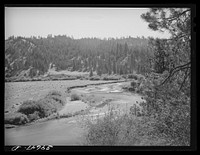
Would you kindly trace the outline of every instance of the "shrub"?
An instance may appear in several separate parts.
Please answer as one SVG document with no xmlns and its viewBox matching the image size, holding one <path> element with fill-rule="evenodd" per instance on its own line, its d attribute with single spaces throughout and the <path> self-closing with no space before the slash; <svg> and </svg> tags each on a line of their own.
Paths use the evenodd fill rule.
<svg viewBox="0 0 200 155">
<path fill-rule="evenodd" d="M 33 114 L 30 114 L 29 113 L 28 118 L 31 123 L 32 121 L 40 119 L 39 114 L 38 110 L 37 112 L 36 110 Z"/>
<path fill-rule="evenodd" d="M 56 102 L 56 105 L 60 106 L 61 104 L 62 106 L 66 103 L 62 100 L 64 99 L 60 96 L 52 95 L 48 95 L 43 99 L 49 100 L 50 104 L 52 101 L 52 103 Z"/>
<path fill-rule="evenodd" d="M 53 90 L 49 92 L 47 96 L 55 96 L 53 95 L 58 96 L 62 96 L 62 93 L 59 91 Z"/>
<path fill-rule="evenodd" d="M 137 82 L 136 81 L 132 81 L 130 84 L 132 88 L 136 88 L 137 86 Z"/>
<path fill-rule="evenodd" d="M 123 89 L 127 91 L 131 91 L 131 92 L 136 90 L 129 84 L 129 85 L 126 84 L 122 86 L 122 90 Z"/>
<path fill-rule="evenodd" d="M 89 130 L 87 135 L 86 136 L 87 143 L 91 145 L 114 145 L 118 143 L 118 135 L 120 128 L 120 124 L 122 123 L 118 120 L 113 120 L 114 116 L 113 118 L 112 115 L 108 114 L 103 119 L 101 118 L 97 119 L 97 122 L 95 124 L 89 121 L 87 123 Z"/>
<path fill-rule="evenodd" d="M 135 74 L 130 74 L 127 76 L 130 80 L 131 79 L 137 80 L 138 78 L 139 77 Z"/>
<path fill-rule="evenodd" d="M 155 132 L 163 136 L 167 137 L 169 145 L 181 145 L 185 146 L 189 145 L 190 141 L 190 102 L 184 94 L 179 91 L 178 92 L 178 88 L 173 86 L 173 84 L 169 84 L 161 87 L 161 86 L 155 89 L 149 90 L 147 94 L 146 103 L 147 108 L 146 109 L 146 114 L 148 117 L 152 117 L 154 118 L 156 122 L 154 126 L 155 128 Z"/>
<path fill-rule="evenodd" d="M 102 77 L 102 80 L 120 80 L 122 77 L 118 75 L 104 75 L 104 77 Z"/>
<path fill-rule="evenodd" d="M 28 101 L 24 101 L 22 104 L 22 106 L 21 104 L 18 110 L 18 112 L 22 113 L 26 115 L 34 113 L 34 112 L 39 110 L 39 107 L 36 101 L 30 100 L 26 100 Z"/>
<path fill-rule="evenodd" d="M 13 113 L 5 116 L 5 120 L 4 123 L 7 124 L 20 125 L 28 123 L 29 121 L 28 117 L 24 114 L 16 112 L 17 113 Z"/>
<path fill-rule="evenodd" d="M 80 96 L 74 93 L 72 94 L 71 95 L 71 101 L 74 101 L 82 99 L 80 97 Z"/>
<path fill-rule="evenodd" d="M 56 91 L 52 91 L 48 93 L 48 95 L 44 98 L 37 100 L 39 101 L 34 101 L 30 100 L 23 102 L 23 104 L 19 106 L 18 112 L 25 114 L 29 119 L 31 121 L 38 120 L 36 119 L 47 117 L 56 112 L 66 103 L 63 101 L 62 94 L 60 92 Z"/>
<path fill-rule="evenodd" d="M 54 100 L 50 98 L 43 98 L 45 99 L 41 99 L 38 101 L 39 111 L 39 115 L 41 118 L 46 117 L 57 111 L 63 106 Z"/>
<path fill-rule="evenodd" d="M 93 76 L 88 79 L 92 80 L 100 80 L 100 77 L 98 76 Z"/>
<path fill-rule="evenodd" d="M 153 144 L 158 145 L 160 143 L 156 144 L 157 141 L 151 136 L 154 132 L 154 130 L 153 126 L 154 122 L 153 119 L 146 117 L 142 117 L 142 119 L 138 117 L 135 117 L 129 114 L 123 115 L 118 115 L 120 114 L 113 115 L 109 114 L 102 118 L 97 118 L 96 124 L 92 122 L 88 121 L 87 123 L 88 127 L 88 132 L 86 136 L 87 144 L 92 145 L 155 145 Z"/>
</svg>

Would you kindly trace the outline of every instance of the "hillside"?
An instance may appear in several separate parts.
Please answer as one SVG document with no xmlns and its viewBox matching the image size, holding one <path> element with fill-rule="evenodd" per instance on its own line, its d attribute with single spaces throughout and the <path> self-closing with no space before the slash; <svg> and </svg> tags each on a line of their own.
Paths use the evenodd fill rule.
<svg viewBox="0 0 200 155">
<path fill-rule="evenodd" d="M 94 72 L 101 76 L 101 74 L 128 74 L 134 71 L 141 73 L 145 72 L 146 68 L 145 66 L 149 65 L 146 60 L 148 59 L 151 53 L 148 47 L 148 39 L 142 38 L 136 38 L 128 37 L 130 38 L 110 39 L 105 39 L 103 40 L 95 38 L 89 38 L 75 39 L 65 36 L 54 36 L 54 38 L 50 34 L 47 38 L 33 37 L 29 38 L 19 37 L 12 37 L 8 38 L 5 42 L 5 77 L 7 78 L 15 76 L 34 77 L 47 73 L 49 69 L 54 69 L 57 71 L 66 70 L 70 71 L 89 72 L 92 74 Z"/>
</svg>

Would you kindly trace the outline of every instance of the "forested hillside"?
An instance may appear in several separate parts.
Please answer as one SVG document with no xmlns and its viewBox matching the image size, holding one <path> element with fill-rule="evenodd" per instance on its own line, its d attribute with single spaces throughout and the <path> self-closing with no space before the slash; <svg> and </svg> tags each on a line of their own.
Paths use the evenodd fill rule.
<svg viewBox="0 0 200 155">
<path fill-rule="evenodd" d="M 8 38 L 5 42 L 5 76 L 8 77 L 19 75 L 22 72 L 26 72 L 27 76 L 33 77 L 35 76 L 42 75 L 48 71 L 48 69 L 54 67 L 57 71 L 62 70 L 76 71 L 87 72 L 95 72 L 99 75 L 106 74 L 128 74 L 134 71 L 138 73 L 142 73 L 146 72 L 149 65 L 150 65 L 149 60 L 152 54 L 152 53 L 148 45 L 148 39 L 144 38 L 131 38 L 133 37 L 114 39 L 115 38 L 108 39 L 86 38 L 78 39 L 74 39 L 65 35 L 60 35 L 52 37 L 53 36 L 49 34 L 47 38 L 35 37 L 28 38 L 20 37 L 12 37 Z"/>
</svg>

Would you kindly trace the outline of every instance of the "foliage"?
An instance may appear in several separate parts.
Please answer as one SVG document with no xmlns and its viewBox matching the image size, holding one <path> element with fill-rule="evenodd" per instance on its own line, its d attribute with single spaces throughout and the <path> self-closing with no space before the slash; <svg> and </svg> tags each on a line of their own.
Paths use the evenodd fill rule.
<svg viewBox="0 0 200 155">
<path fill-rule="evenodd" d="M 125 114 L 125 115 L 118 113 L 114 115 L 112 109 L 111 109 L 108 114 L 107 114 L 102 118 L 97 118 L 95 122 L 88 120 L 87 125 L 88 129 L 88 133 L 86 135 L 87 144 L 90 145 L 110 145 L 108 146 L 117 145 L 124 145 L 135 146 L 140 145 L 144 146 L 161 145 L 165 145 L 167 141 L 163 140 L 163 138 L 155 134 L 155 121 L 153 118 L 144 116 L 140 117 L 136 117 L 131 114 Z"/>
<path fill-rule="evenodd" d="M 153 59 L 154 64 L 153 68 L 156 73 L 163 73 L 161 74 L 151 74 L 146 80 L 150 83 L 144 87 L 146 96 L 146 103 L 143 103 L 144 109 L 146 109 L 146 115 L 149 117 L 153 117 L 156 122 L 155 127 L 155 131 L 159 134 L 163 136 L 169 141 L 169 145 L 190 145 L 190 71 L 190 51 L 190 43 L 191 39 L 190 32 L 191 27 L 190 24 L 190 9 L 186 8 L 153 8 L 146 13 L 141 16 L 145 21 L 149 23 L 149 28 L 155 31 L 162 31 L 167 30 L 171 35 L 171 39 L 151 39 L 150 42 L 152 47 L 155 51 Z"/>
<path fill-rule="evenodd" d="M 131 84 L 131 86 L 134 90 L 136 88 L 137 84 L 137 82 L 136 81 L 132 81 Z"/>
<path fill-rule="evenodd" d="M 65 103 L 63 99 L 62 94 L 58 91 L 50 91 L 46 96 L 45 98 L 40 99 L 36 101 L 30 100 L 24 101 L 22 105 L 20 105 L 18 112 L 23 114 L 30 120 L 28 121 L 33 121 L 42 118 L 47 117 L 56 112 L 63 106 L 64 106 Z"/>
<path fill-rule="evenodd" d="M 40 112 L 36 111 L 35 112 L 27 115 L 30 122 L 32 122 L 32 121 L 40 119 L 39 113 Z"/>
<path fill-rule="evenodd" d="M 100 76 L 96 75 L 98 76 L 94 76 L 94 75 L 88 79 L 93 80 L 101 80 Z"/>
<path fill-rule="evenodd" d="M 26 100 L 28 101 L 24 101 L 22 104 L 22 106 L 21 104 L 18 110 L 18 112 L 22 113 L 26 115 L 34 113 L 34 112 L 39 110 L 39 107 L 36 101 L 30 100 Z"/>
<path fill-rule="evenodd" d="M 168 30 L 173 36 L 188 35 L 190 35 L 190 27 L 191 29 L 190 20 L 191 22 L 190 15 L 190 9 L 188 8 L 151 8 L 149 12 L 146 13 L 141 15 L 141 16 L 145 21 L 149 23 L 148 27 L 155 31 L 159 31 L 163 32 L 164 30 Z"/>
<path fill-rule="evenodd" d="M 127 78 L 137 80 L 138 78 L 139 77 L 135 74 L 128 74 Z"/>
<path fill-rule="evenodd" d="M 52 63 L 57 70 L 62 70 L 77 71 L 90 72 L 92 77 L 92 72 L 96 72 L 100 76 L 103 74 L 126 74 L 131 73 L 135 70 L 140 73 L 144 73 L 148 66 L 148 56 L 152 54 L 148 47 L 148 40 L 144 38 L 131 38 L 133 37 L 107 40 L 103 40 L 95 38 L 91 38 L 75 39 L 62 35 L 64 36 L 58 36 L 43 38 L 38 38 L 34 37 L 30 38 L 20 37 L 16 37 L 10 38 L 5 41 L 6 46 L 5 53 L 5 67 L 6 77 L 11 77 L 20 74 L 23 70 L 27 70 L 27 76 L 33 77 L 37 76 L 42 75 L 52 68 Z"/>
<path fill-rule="evenodd" d="M 71 95 L 71 101 L 74 101 L 82 99 L 81 98 L 78 94 L 74 93 L 72 94 Z"/>
<path fill-rule="evenodd" d="M 47 96 L 60 96 L 61 98 L 62 94 L 62 93 L 56 90 L 53 90 L 49 92 Z"/>
<path fill-rule="evenodd" d="M 93 72 L 91 68 L 89 77 L 92 77 L 93 76 Z"/>
<path fill-rule="evenodd" d="M 120 80 L 122 77 L 119 75 L 102 75 L 102 78 L 100 79 L 105 80 Z"/>
<path fill-rule="evenodd" d="M 153 89 L 149 89 L 146 97 L 145 98 L 146 102 L 142 102 L 139 104 L 141 108 L 135 107 L 134 106 L 130 108 L 130 113 L 125 115 L 115 114 L 110 114 L 113 112 L 109 110 L 109 114 L 102 118 L 97 118 L 96 122 L 91 121 L 87 122 L 88 128 L 87 141 L 89 145 L 144 145 L 161 145 L 182 146 L 186 146 L 190 145 L 190 101 L 189 97 L 186 97 L 184 93 L 180 92 L 171 86 L 167 86 L 160 88 L 155 88 L 155 86 L 151 86 L 147 86 Z"/>
<path fill-rule="evenodd" d="M 121 122 L 114 118 L 112 114 L 112 110 L 103 118 L 98 118 L 96 123 L 94 124 L 92 121 L 88 120 L 87 125 L 89 130 L 87 135 L 86 136 L 87 143 L 90 145 L 114 145 L 117 143 L 118 139 L 118 135 L 120 128 L 120 126 Z"/>
<path fill-rule="evenodd" d="M 188 97 L 183 93 L 179 91 L 171 85 L 172 86 L 163 86 L 162 88 L 158 88 L 153 91 L 149 91 L 148 97 L 146 99 L 147 103 L 143 103 L 143 107 L 145 107 L 146 111 L 146 115 L 150 117 L 153 117 L 156 121 L 155 128 L 156 126 L 156 132 L 160 134 L 168 139 L 171 145 L 189 145 L 190 141 L 190 98 Z"/>
<path fill-rule="evenodd" d="M 128 75 L 128 78 L 134 79 L 129 83 L 131 84 L 127 85 L 123 85 L 122 88 L 123 89 L 133 92 L 139 93 L 143 94 L 144 92 L 144 90 L 146 86 L 146 80 L 144 76 L 143 75 L 135 74 L 132 74 Z"/>
<path fill-rule="evenodd" d="M 188 80 L 190 73 L 190 56 L 191 51 L 190 46 L 191 38 L 190 29 L 191 31 L 190 20 L 191 22 L 190 15 L 190 9 L 186 8 L 152 8 L 151 10 L 146 13 L 141 15 L 141 16 L 145 21 L 149 23 L 149 27 L 153 30 L 158 31 L 156 30 L 162 31 L 167 30 L 171 34 L 171 38 L 169 39 L 150 39 L 150 46 L 151 44 L 153 50 L 155 51 L 153 59 L 154 65 L 153 67 L 156 73 L 163 73 L 164 71 L 168 71 L 169 75 L 166 80 L 164 80 L 162 84 L 166 82 L 169 82 L 169 79 L 177 74 L 181 77 L 183 73 L 184 78 L 182 82 L 183 84 L 181 85 L 184 85 L 187 78 Z"/>
<path fill-rule="evenodd" d="M 4 123 L 7 124 L 20 125 L 28 123 L 29 121 L 28 117 L 24 114 L 17 112 L 18 113 L 9 114 L 5 115 L 5 118 Z"/>
</svg>

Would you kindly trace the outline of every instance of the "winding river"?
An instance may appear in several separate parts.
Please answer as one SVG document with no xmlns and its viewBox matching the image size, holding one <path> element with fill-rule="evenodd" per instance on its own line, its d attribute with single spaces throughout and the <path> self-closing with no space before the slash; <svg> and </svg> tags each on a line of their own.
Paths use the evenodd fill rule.
<svg viewBox="0 0 200 155">
<path fill-rule="evenodd" d="M 88 118 L 95 119 L 95 116 L 101 116 L 105 115 L 108 111 L 110 105 L 114 106 L 116 111 L 123 113 L 130 109 L 128 108 L 133 105 L 143 101 L 140 95 L 127 92 L 124 92 L 121 87 L 121 83 L 114 83 L 112 84 L 107 84 L 95 86 L 90 86 L 83 88 L 75 88 L 71 91 L 81 94 L 90 102 L 89 110 L 87 114 L 81 115 L 77 115 L 73 117 L 51 120 L 44 122 L 32 124 L 32 125 L 16 127 L 16 128 L 5 129 L 5 145 L 48 145 L 46 144 L 53 145 L 84 145 L 85 139 L 85 134 L 87 133 L 87 129 L 84 125 L 84 118 Z M 94 103 L 99 106 L 90 106 Z M 70 105 L 65 104 L 68 106 Z"/>
</svg>

